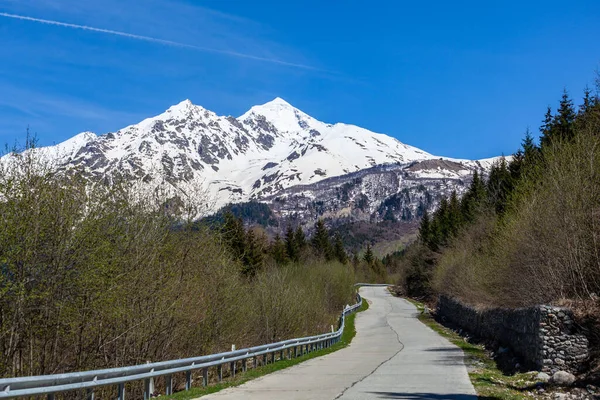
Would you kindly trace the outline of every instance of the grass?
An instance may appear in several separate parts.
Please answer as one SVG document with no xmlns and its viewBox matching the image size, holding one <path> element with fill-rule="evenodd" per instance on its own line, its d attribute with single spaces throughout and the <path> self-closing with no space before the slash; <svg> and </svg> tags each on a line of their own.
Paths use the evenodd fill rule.
<svg viewBox="0 0 600 400">
<path fill-rule="evenodd" d="M 494 400 L 513 400 L 529 398 L 535 398 L 535 388 L 537 372 L 518 373 L 511 376 L 504 375 L 498 368 L 495 362 L 481 345 L 470 343 L 462 336 L 437 322 L 430 314 L 424 312 L 425 306 L 421 303 L 410 299 L 406 299 L 417 307 L 420 312 L 419 320 L 427 326 L 463 350 L 465 357 L 465 362 L 469 370 L 469 376 L 474 387 L 477 392 L 479 399 Z"/>
<path fill-rule="evenodd" d="M 293 366 L 305 361 L 332 353 L 349 345 L 356 334 L 355 322 L 356 312 L 346 317 L 346 325 L 340 341 L 332 346 L 328 348 L 316 351 L 300 356 L 296 358 L 280 360 L 274 363 L 260 366 L 255 369 L 249 369 L 244 373 L 239 373 L 234 377 L 224 378 L 222 382 L 209 385 L 205 387 L 195 387 L 187 391 L 181 391 L 169 396 L 164 396 L 165 399 L 180 400 L 186 400 L 198 398 L 205 395 L 217 392 L 230 387 L 238 386 L 253 379 Z M 363 297 L 363 302 L 361 307 L 356 313 L 368 310 L 368 302 Z"/>
</svg>

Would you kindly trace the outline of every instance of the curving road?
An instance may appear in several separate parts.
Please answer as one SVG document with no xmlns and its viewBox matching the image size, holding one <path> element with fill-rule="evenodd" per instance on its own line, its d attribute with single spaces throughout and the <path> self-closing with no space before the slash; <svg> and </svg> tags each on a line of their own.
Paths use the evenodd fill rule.
<svg viewBox="0 0 600 400">
<path fill-rule="evenodd" d="M 368 310 L 357 315 L 356 322 L 357 334 L 350 346 L 328 355 L 310 360 L 293 367 L 250 381 L 240 386 L 202 397 L 203 400 L 210 399 L 262 399 L 303 400 L 322 399 L 326 400 L 345 399 L 476 400 L 477 397 L 468 377 L 461 350 L 418 321 L 416 308 L 407 301 L 391 296 L 385 287 L 363 287 L 359 290 L 363 297 L 369 300 L 370 306 Z"/>
</svg>

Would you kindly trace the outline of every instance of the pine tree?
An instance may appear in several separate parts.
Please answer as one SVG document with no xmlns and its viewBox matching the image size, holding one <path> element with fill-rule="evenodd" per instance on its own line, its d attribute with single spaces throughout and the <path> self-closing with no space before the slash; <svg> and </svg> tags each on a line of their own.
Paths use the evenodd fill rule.
<svg viewBox="0 0 600 400">
<path fill-rule="evenodd" d="M 469 188 L 461 200 L 461 208 L 463 216 L 463 220 L 468 223 L 472 223 L 479 213 L 485 201 L 487 194 L 484 181 L 479 176 L 478 170 L 473 173 L 473 178 Z"/>
<path fill-rule="evenodd" d="M 224 222 L 222 230 L 224 239 L 231 251 L 234 258 L 239 259 L 243 258 L 245 251 L 245 232 L 242 220 L 235 217 L 232 212 L 227 211 L 224 216 Z"/>
<path fill-rule="evenodd" d="M 262 249 L 260 247 L 257 239 L 252 229 L 249 229 L 245 236 L 245 246 L 246 250 L 243 256 L 243 261 L 244 265 L 241 272 L 245 276 L 251 278 L 255 276 L 257 271 L 262 267 L 263 259 Z"/>
<path fill-rule="evenodd" d="M 304 232 L 301 226 L 298 226 L 295 232 L 294 239 L 295 237 L 296 247 L 298 248 L 299 252 L 301 252 L 306 248 L 307 244 L 306 237 Z"/>
<path fill-rule="evenodd" d="M 457 193 L 454 189 L 451 195 L 450 200 L 448 206 L 448 214 L 449 234 L 452 236 L 456 236 L 462 224 L 462 214 L 460 204 Z"/>
<path fill-rule="evenodd" d="M 370 244 L 368 242 L 366 249 L 363 259 L 369 266 L 373 266 L 373 265 L 375 258 Z"/>
<path fill-rule="evenodd" d="M 552 113 L 552 110 L 550 106 L 548 106 L 543 122 L 540 128 L 540 132 L 541 134 L 540 138 L 540 142 L 543 148 L 550 145 L 552 138 L 554 129 L 553 122 L 555 118 Z"/>
<path fill-rule="evenodd" d="M 299 255 L 300 251 L 297 243 L 295 233 L 290 224 L 286 230 L 285 239 L 285 246 L 287 254 L 290 260 L 297 262 L 299 259 Z"/>
<path fill-rule="evenodd" d="M 425 208 L 421 221 L 419 231 L 419 238 L 422 244 L 429 246 L 431 238 L 431 223 L 430 219 L 429 214 Z"/>
<path fill-rule="evenodd" d="M 270 247 L 270 251 L 271 255 L 276 263 L 280 265 L 286 264 L 289 260 L 288 255 L 286 249 L 286 245 L 281 239 L 280 235 L 278 233 L 274 239 Z"/>
<path fill-rule="evenodd" d="M 315 232 L 312 239 L 312 245 L 317 254 L 321 255 L 328 261 L 332 260 L 332 247 L 330 241 L 328 232 L 322 219 L 319 219 L 315 225 Z"/>
<path fill-rule="evenodd" d="M 348 260 L 347 254 L 345 249 L 340 235 L 336 234 L 334 238 L 334 244 L 333 251 L 335 258 L 343 264 L 347 264 Z"/>
<path fill-rule="evenodd" d="M 574 135 L 574 124 L 576 115 L 574 107 L 573 102 L 570 98 L 565 88 L 562 96 L 557 115 L 555 119 L 555 123 L 557 128 L 557 133 L 561 140 L 569 140 L 573 139 Z"/>
</svg>

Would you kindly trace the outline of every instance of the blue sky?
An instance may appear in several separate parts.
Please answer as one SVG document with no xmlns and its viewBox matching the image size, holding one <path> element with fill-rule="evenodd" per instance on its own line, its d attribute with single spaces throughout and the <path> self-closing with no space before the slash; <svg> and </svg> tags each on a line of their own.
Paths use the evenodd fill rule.
<svg viewBox="0 0 600 400">
<path fill-rule="evenodd" d="M 60 142 L 84 130 L 107 133 L 154 115 L 187 98 L 222 115 L 240 115 L 252 106 L 280 97 L 322 121 L 352 123 L 391 136 L 435 154 L 467 158 L 479 158 L 512 153 L 518 147 L 526 127 L 537 130 L 547 105 L 555 106 L 565 86 L 578 101 L 586 84 L 592 86 L 600 63 L 600 1 L 560 1 L 445 2 L 363 1 L 171 0 L 0 0 L 0 71 L 0 144 L 22 140 L 28 124 L 44 145 Z M 21 19 L 16 16 L 89 27 L 93 30 Z"/>
</svg>

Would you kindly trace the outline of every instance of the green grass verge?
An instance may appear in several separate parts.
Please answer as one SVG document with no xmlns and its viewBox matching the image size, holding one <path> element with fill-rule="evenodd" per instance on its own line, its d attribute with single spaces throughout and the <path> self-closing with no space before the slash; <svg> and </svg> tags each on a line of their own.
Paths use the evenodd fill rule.
<svg viewBox="0 0 600 400">
<path fill-rule="evenodd" d="M 249 369 L 244 373 L 239 373 L 233 378 L 224 378 L 223 382 L 209 385 L 206 387 L 195 387 L 190 390 L 178 392 L 169 396 L 161 396 L 161 398 L 177 400 L 186 400 L 193 399 L 231 387 L 237 386 L 251 380 L 298 364 L 311 359 L 332 353 L 349 345 L 356 334 L 355 322 L 356 312 L 346 317 L 346 325 L 340 341 L 331 347 L 306 354 L 297 358 L 279 360 L 274 363 L 261 366 L 255 369 Z M 363 298 L 363 302 L 361 307 L 357 312 L 362 312 L 369 308 L 367 300 Z"/>
<path fill-rule="evenodd" d="M 513 400 L 529 398 L 535 398 L 531 392 L 535 392 L 536 377 L 537 372 L 520 373 L 510 376 L 504 375 L 498 368 L 495 362 L 485 350 L 483 346 L 470 343 L 462 336 L 437 322 L 430 314 L 424 314 L 424 304 L 410 299 L 406 299 L 417 307 L 420 312 L 419 320 L 427 326 L 463 350 L 471 381 L 477 392 L 479 399 L 492 400 Z"/>
</svg>

